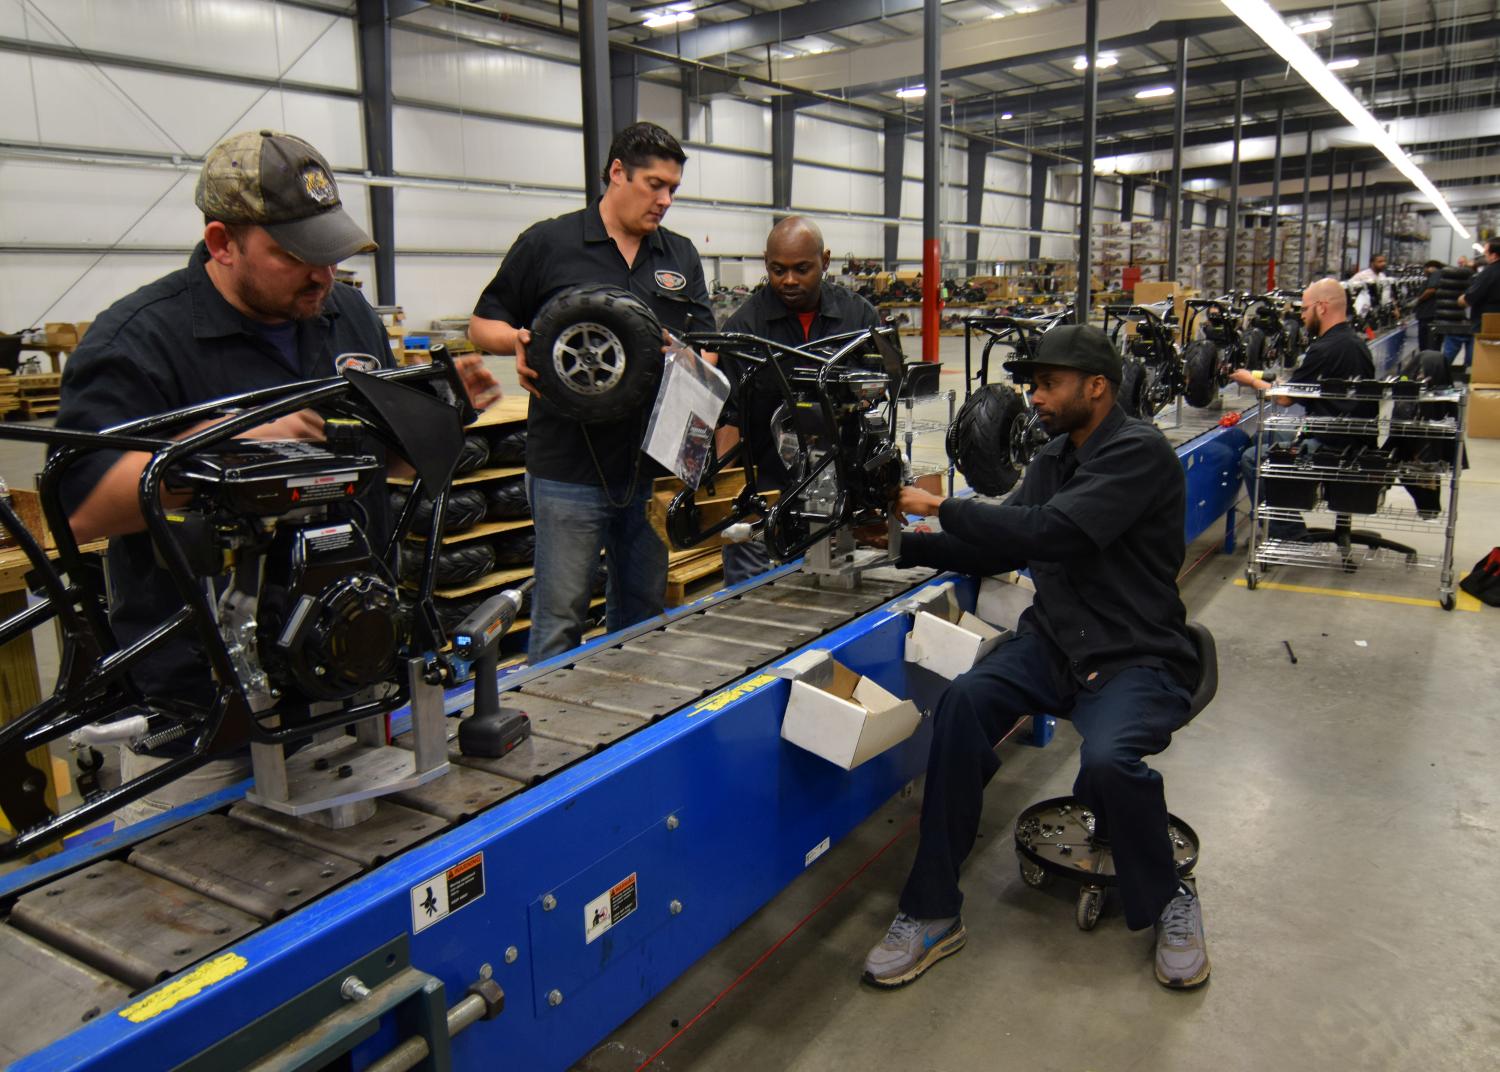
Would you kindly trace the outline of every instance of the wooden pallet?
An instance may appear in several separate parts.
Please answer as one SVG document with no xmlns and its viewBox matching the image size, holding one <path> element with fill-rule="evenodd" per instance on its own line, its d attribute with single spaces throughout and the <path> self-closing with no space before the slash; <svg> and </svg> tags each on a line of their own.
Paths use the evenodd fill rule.
<svg viewBox="0 0 1500 1072">
<path fill-rule="evenodd" d="M 680 557 L 674 562 L 669 554 L 665 603 L 666 607 L 677 607 L 687 602 L 687 591 L 690 586 L 722 574 L 722 555 L 719 546 L 706 549 L 695 549 L 685 552 L 676 552 Z"/>
</svg>

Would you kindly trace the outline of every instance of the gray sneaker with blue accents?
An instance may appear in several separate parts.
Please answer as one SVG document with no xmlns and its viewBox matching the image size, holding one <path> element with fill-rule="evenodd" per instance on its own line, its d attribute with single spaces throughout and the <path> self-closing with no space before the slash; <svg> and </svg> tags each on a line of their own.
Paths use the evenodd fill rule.
<svg viewBox="0 0 1500 1072">
<path fill-rule="evenodd" d="M 882 941 L 871 950 L 866 959 L 863 979 L 872 985 L 883 988 L 897 988 L 913 981 L 939 960 L 961 949 L 966 941 L 966 931 L 960 917 L 932 920 L 918 920 L 899 912 Z"/>
<path fill-rule="evenodd" d="M 1210 965 L 1206 948 L 1201 905 L 1193 889 L 1185 885 L 1179 888 L 1179 893 L 1164 909 L 1156 925 L 1155 975 L 1161 984 L 1173 989 L 1189 989 L 1204 984 L 1209 979 Z"/>
</svg>

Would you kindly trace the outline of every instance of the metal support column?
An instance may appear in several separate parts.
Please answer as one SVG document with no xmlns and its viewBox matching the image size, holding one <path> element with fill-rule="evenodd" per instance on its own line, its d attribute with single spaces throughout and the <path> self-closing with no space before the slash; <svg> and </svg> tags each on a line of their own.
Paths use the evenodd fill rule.
<svg viewBox="0 0 1500 1072">
<path fill-rule="evenodd" d="M 939 320 L 938 292 L 941 281 L 941 263 L 939 221 L 941 184 L 941 23 L 940 0 L 924 0 L 923 13 L 924 94 L 923 166 L 923 284 L 922 361 L 933 363 L 938 361 Z"/>
<path fill-rule="evenodd" d="M 1230 197 L 1225 252 L 1226 265 L 1225 274 L 1225 288 L 1229 293 L 1237 290 L 1236 274 L 1238 265 L 1237 245 L 1240 211 L 1239 189 L 1240 185 L 1241 142 L 1243 126 L 1244 79 L 1236 79 L 1235 110 L 1232 135 L 1232 153 L 1230 177 Z M 1253 275 L 1253 255 L 1250 259 L 1250 267 Z"/>
<path fill-rule="evenodd" d="M 1152 207 L 1151 214 L 1153 220 L 1159 222 L 1166 221 L 1168 213 L 1168 191 L 1163 187 L 1159 185 L 1152 187 L 1151 198 Z"/>
<path fill-rule="evenodd" d="M 1324 261 L 1321 274 L 1338 276 L 1338 262 L 1333 260 L 1334 212 L 1335 183 L 1337 172 L 1337 162 L 1336 149 L 1330 147 L 1329 152 L 1328 186 L 1326 199 L 1324 245 Z"/>
<path fill-rule="evenodd" d="M 904 173 L 906 126 L 905 118 L 888 116 L 884 124 L 884 177 L 883 181 L 884 201 L 884 215 L 889 219 L 899 218 L 901 214 Z M 899 224 L 886 224 L 884 230 L 884 265 L 887 270 L 895 270 L 899 257 Z"/>
<path fill-rule="evenodd" d="M 391 83 L 391 38 L 387 0 L 359 0 L 357 10 L 360 75 L 367 169 L 372 176 L 393 175 L 393 95 Z M 394 187 L 371 184 L 367 189 L 372 238 L 378 247 L 374 254 L 376 305 L 396 305 L 394 198 Z"/>
<path fill-rule="evenodd" d="M 611 116 L 614 133 L 637 121 L 639 99 L 637 62 L 638 58 L 635 54 L 616 51 L 610 54 L 611 88 Z"/>
<path fill-rule="evenodd" d="M 771 145 L 772 151 L 772 202 L 773 214 L 778 220 L 790 214 L 795 140 L 795 108 L 791 98 L 786 95 L 774 99 L 772 103 Z"/>
<path fill-rule="evenodd" d="M 1131 176 L 1121 176 L 1120 189 L 1120 204 L 1119 213 L 1121 222 L 1129 222 L 1133 219 L 1136 188 L 1136 180 Z"/>
<path fill-rule="evenodd" d="M 1090 308 L 1091 257 L 1091 235 L 1094 201 L 1095 180 L 1094 171 L 1096 151 L 1099 32 L 1099 0 L 1086 0 L 1086 30 L 1085 53 L 1087 67 L 1084 74 L 1081 170 L 1079 181 L 1079 242 L 1078 287 L 1075 311 L 1076 321 L 1081 324 L 1088 323 Z"/>
<path fill-rule="evenodd" d="M 1309 235 L 1310 219 L 1309 215 L 1313 166 L 1312 145 L 1313 126 L 1310 120 L 1306 127 L 1303 151 L 1301 222 L 1301 232 L 1299 242 L 1299 287 L 1305 290 L 1310 281 L 1309 272 Z"/>
<path fill-rule="evenodd" d="M 594 191 L 601 189 L 603 172 L 611 165 L 606 156 L 614 133 L 612 111 L 612 83 L 608 37 L 608 21 L 607 4 L 602 0 L 579 0 L 579 31 L 585 176 L 583 187 L 586 201 L 592 200 Z"/>
<path fill-rule="evenodd" d="M 1195 204 L 1191 199 L 1184 198 L 1180 199 L 1181 209 L 1181 231 L 1191 230 L 1194 225 L 1195 209 Z"/>
<path fill-rule="evenodd" d="M 1191 227 L 1191 204 L 1184 205 L 1182 185 L 1184 127 L 1186 122 L 1187 36 L 1179 35 L 1177 43 L 1174 133 L 1172 163 L 1168 280 L 1175 281 L 1179 279 L 1179 271 L 1182 231 Z"/>
<path fill-rule="evenodd" d="M 971 139 L 967 148 L 966 222 L 971 225 L 982 224 L 986 174 L 990 145 L 977 139 Z M 965 246 L 966 271 L 970 277 L 979 273 L 978 263 L 979 257 L 980 234 L 976 229 L 966 233 Z"/>
<path fill-rule="evenodd" d="M 1272 184 L 1272 211 L 1269 238 L 1269 256 L 1266 283 L 1267 292 L 1277 287 L 1278 243 L 1278 236 L 1280 213 L 1280 202 L 1283 156 L 1284 122 L 1284 108 L 1278 108 Z"/>
<path fill-rule="evenodd" d="M 1042 157 L 1032 156 L 1030 164 L 1030 179 L 1029 228 L 1035 232 L 1044 228 L 1047 185 L 1049 169 L 1047 160 Z M 1028 239 L 1028 259 L 1035 260 L 1040 257 L 1041 245 L 1041 236 L 1033 234 Z"/>
<path fill-rule="evenodd" d="M 1360 263 L 1366 263 L 1373 258 L 1378 249 L 1373 243 L 1373 231 L 1371 235 L 1368 257 L 1364 255 L 1365 224 L 1366 216 L 1366 198 L 1368 183 L 1368 168 L 1364 168 L 1362 172 L 1358 213 L 1356 224 L 1357 251 L 1360 256 Z"/>
<path fill-rule="evenodd" d="M 1342 277 L 1349 264 L 1349 229 L 1350 211 L 1355 205 L 1355 162 L 1350 160 L 1349 169 L 1344 176 L 1344 228 L 1338 239 L 1338 273 Z M 1355 250 L 1355 270 L 1359 271 L 1359 251 Z"/>
</svg>

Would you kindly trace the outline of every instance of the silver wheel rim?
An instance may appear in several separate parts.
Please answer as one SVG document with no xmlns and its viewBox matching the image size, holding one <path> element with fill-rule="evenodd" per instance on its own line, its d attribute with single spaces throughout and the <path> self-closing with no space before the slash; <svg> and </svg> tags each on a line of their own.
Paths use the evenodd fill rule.
<svg viewBox="0 0 1500 1072">
<path fill-rule="evenodd" d="M 568 326 L 560 332 L 552 348 L 552 358 L 555 371 L 563 383 L 571 390 L 580 395 L 595 396 L 607 393 L 619 385 L 624 376 L 627 363 L 626 349 L 618 336 L 608 328 L 593 322 L 580 322 Z"/>
</svg>

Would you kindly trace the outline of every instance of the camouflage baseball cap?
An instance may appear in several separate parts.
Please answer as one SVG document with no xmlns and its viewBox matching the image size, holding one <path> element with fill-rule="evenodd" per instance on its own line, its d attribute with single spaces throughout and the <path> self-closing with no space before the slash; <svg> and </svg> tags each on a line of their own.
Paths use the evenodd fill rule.
<svg viewBox="0 0 1500 1072">
<path fill-rule="evenodd" d="M 197 206 L 210 218 L 228 223 L 246 223 L 262 225 L 283 248 L 307 263 L 320 266 L 335 264 L 353 254 L 374 250 L 377 246 L 343 209 L 335 182 L 325 158 L 305 140 L 269 129 L 231 135 L 209 151 L 194 193 Z"/>
</svg>

